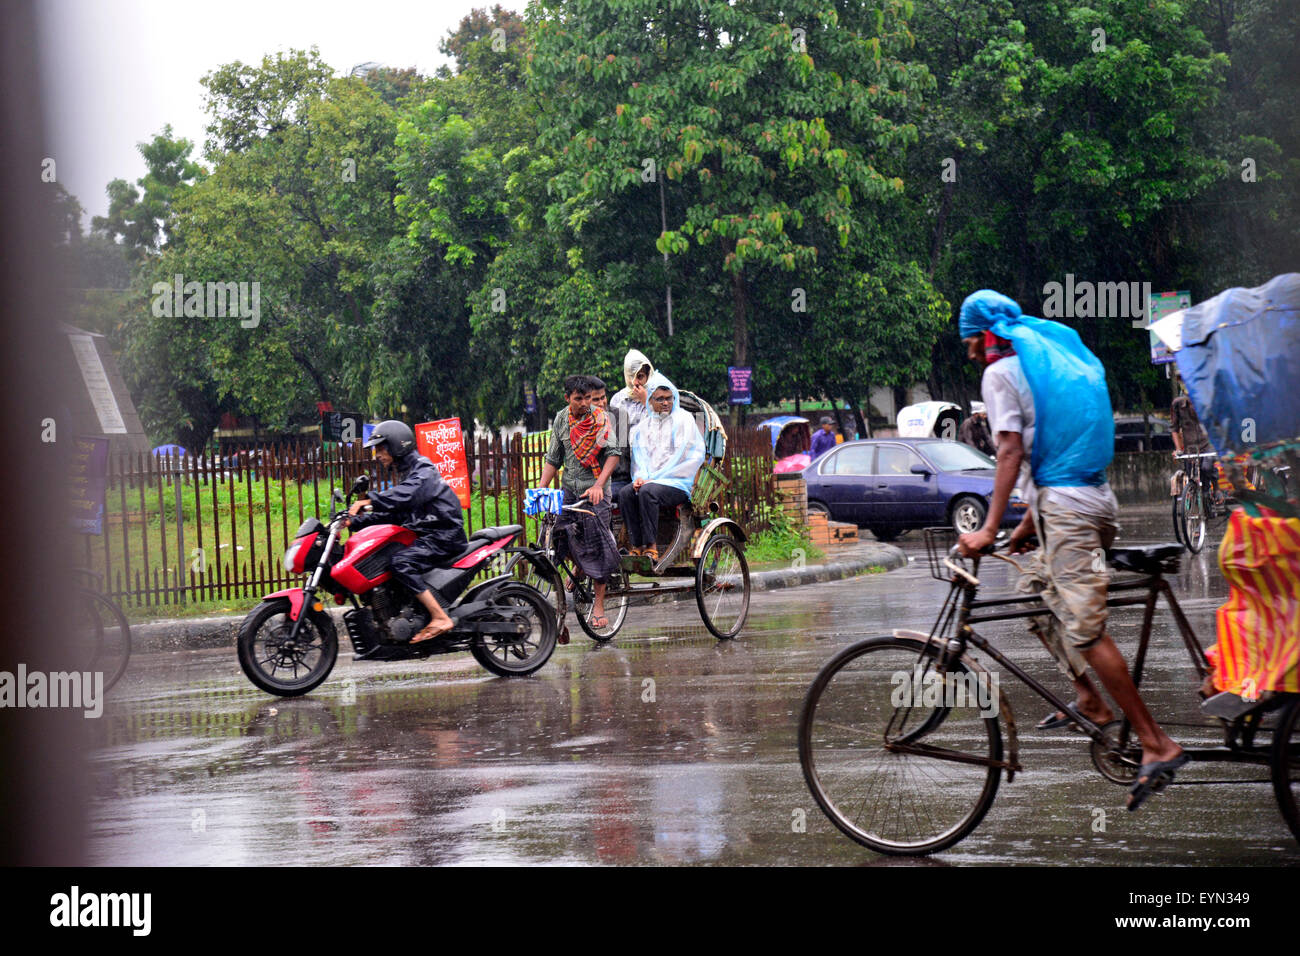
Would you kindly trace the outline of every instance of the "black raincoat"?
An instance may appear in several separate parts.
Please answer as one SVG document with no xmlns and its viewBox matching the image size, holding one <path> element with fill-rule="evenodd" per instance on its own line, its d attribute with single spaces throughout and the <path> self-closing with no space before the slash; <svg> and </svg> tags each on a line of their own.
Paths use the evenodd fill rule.
<svg viewBox="0 0 1300 956">
<path fill-rule="evenodd" d="M 410 529 L 448 555 L 463 551 L 468 543 L 464 528 L 463 514 L 458 497 L 429 459 L 412 450 L 394 462 L 399 482 L 382 491 L 371 491 L 367 494 L 375 511 L 354 516 L 349 527 L 354 531 L 373 524 L 396 523 Z"/>
</svg>

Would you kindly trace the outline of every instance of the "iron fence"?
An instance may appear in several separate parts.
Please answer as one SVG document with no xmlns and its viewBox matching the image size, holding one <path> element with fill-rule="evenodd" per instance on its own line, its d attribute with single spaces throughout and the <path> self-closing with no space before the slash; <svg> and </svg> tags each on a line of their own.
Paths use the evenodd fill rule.
<svg viewBox="0 0 1300 956">
<path fill-rule="evenodd" d="M 257 598 L 268 592 L 297 585 L 299 577 L 283 569 L 282 556 L 299 525 L 308 518 L 328 521 L 333 491 L 346 493 L 358 476 L 368 473 L 379 488 L 394 479 L 358 445 L 323 445 L 317 440 L 275 444 L 223 456 L 118 455 L 110 462 L 102 535 L 83 535 L 83 564 L 101 575 L 107 595 L 128 607 L 150 607 Z M 484 526 L 522 524 L 530 540 L 537 540 L 537 521 L 523 514 L 524 490 L 538 483 L 547 448 L 545 435 L 524 435 L 509 440 L 465 438 L 465 453 L 471 479 L 471 505 L 464 513 L 467 533 Z M 751 440 L 747 434 L 734 441 L 722 466 L 730 481 L 720 498 L 721 510 L 752 533 L 762 531 L 774 500 L 770 443 Z"/>
</svg>

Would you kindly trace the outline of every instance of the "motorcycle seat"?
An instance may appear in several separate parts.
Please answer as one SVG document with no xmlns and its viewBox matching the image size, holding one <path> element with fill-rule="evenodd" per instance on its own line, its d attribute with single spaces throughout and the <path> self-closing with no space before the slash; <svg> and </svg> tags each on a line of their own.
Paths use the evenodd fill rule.
<svg viewBox="0 0 1300 956">
<path fill-rule="evenodd" d="M 489 543 L 494 542 L 513 535 L 517 535 L 523 532 L 523 526 L 515 524 L 511 525 L 483 528 L 472 533 L 468 539 L 471 543 L 476 540 Z"/>
<path fill-rule="evenodd" d="M 1179 558 L 1184 552 L 1183 545 L 1174 543 L 1168 543 L 1148 546 L 1110 549 L 1107 553 L 1107 560 L 1117 568 L 1145 574 L 1169 573 L 1177 571 Z"/>
</svg>

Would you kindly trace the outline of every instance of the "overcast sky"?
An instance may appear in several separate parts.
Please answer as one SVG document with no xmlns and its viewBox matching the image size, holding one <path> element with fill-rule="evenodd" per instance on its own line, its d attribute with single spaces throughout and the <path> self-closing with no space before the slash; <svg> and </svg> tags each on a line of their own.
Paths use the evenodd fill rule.
<svg viewBox="0 0 1300 956">
<path fill-rule="evenodd" d="M 448 60 L 438 52 L 439 41 L 474 7 L 491 7 L 493 0 L 229 0 L 201 4 L 178 0 L 43 0 L 37 5 L 44 95 L 48 106 L 46 156 L 55 159 L 58 181 L 81 202 L 88 216 L 107 212 L 106 184 L 115 177 L 134 183 L 146 170 L 136 147 L 170 123 L 175 134 L 195 142 L 194 158 L 200 159 L 206 123 L 200 77 L 233 60 L 259 65 L 264 55 L 317 45 L 324 60 L 340 75 L 368 60 L 399 68 L 414 66 L 426 75 Z M 507 9 L 523 10 L 524 1 L 495 0 Z"/>
</svg>

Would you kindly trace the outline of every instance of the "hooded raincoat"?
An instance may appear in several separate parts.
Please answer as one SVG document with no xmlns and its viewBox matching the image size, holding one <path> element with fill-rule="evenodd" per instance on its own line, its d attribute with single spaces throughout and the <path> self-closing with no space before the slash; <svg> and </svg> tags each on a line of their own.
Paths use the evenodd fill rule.
<svg viewBox="0 0 1300 956">
<path fill-rule="evenodd" d="M 696 473 L 704 462 L 705 454 L 704 441 L 692 415 L 681 408 L 678 390 L 665 376 L 656 372 L 651 375 L 646 385 L 647 397 L 660 388 L 669 388 L 673 399 L 671 412 L 661 413 L 649 410 L 632 432 L 632 480 L 662 484 L 690 494 Z"/>
<path fill-rule="evenodd" d="M 654 374 L 654 367 L 648 358 L 640 351 L 634 349 L 628 351 L 624 359 L 623 370 L 626 386 L 615 394 L 609 401 L 610 407 L 622 410 L 627 418 L 629 428 L 634 428 L 640 422 L 647 412 L 647 404 L 638 402 L 632 397 L 631 388 L 636 376 L 641 369 L 648 366 L 652 375 Z M 649 391 L 647 386 L 647 397 Z"/>
</svg>

